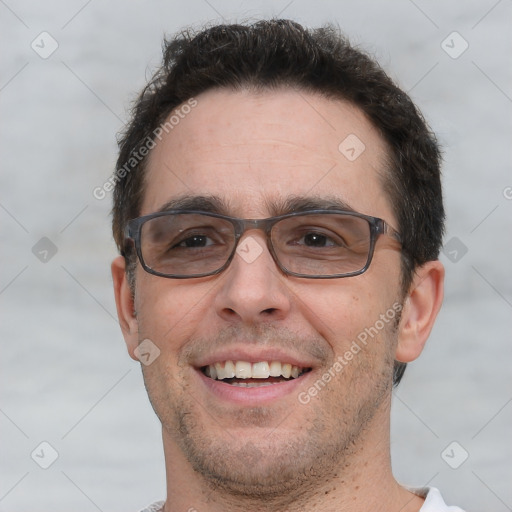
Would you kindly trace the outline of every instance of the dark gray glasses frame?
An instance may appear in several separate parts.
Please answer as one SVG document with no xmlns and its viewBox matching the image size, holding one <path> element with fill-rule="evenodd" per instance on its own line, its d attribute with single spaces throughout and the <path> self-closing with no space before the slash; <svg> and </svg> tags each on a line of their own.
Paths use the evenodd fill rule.
<svg viewBox="0 0 512 512">
<path fill-rule="evenodd" d="M 274 261 L 284 274 L 298 277 L 312 279 L 329 279 L 355 276 L 364 273 L 369 267 L 373 257 L 377 238 L 382 235 L 389 235 L 401 244 L 401 237 L 399 233 L 382 219 L 350 211 L 327 209 L 317 209 L 291 213 L 264 219 L 240 219 L 219 214 L 196 210 L 170 210 L 151 214 L 130 220 L 125 229 L 125 248 L 129 244 L 133 244 L 140 263 L 145 271 L 156 276 L 177 279 L 184 279 L 206 277 L 221 273 L 229 266 L 234 257 L 239 242 L 246 231 L 256 229 L 264 231 L 266 235 L 268 249 Z M 284 219 L 295 217 L 321 214 L 348 216 L 363 219 L 368 222 L 370 229 L 370 242 L 366 264 L 360 269 L 348 273 L 328 275 L 314 275 L 297 273 L 289 270 L 280 262 L 272 243 L 271 232 L 274 225 Z M 231 223 L 234 229 L 235 239 L 232 251 L 224 264 L 219 268 L 212 271 L 194 275 L 168 274 L 157 271 L 146 265 L 142 254 L 141 239 L 142 226 L 147 222 L 159 217 L 192 214 L 222 219 Z M 127 255 L 125 250 L 123 255 Z"/>
</svg>

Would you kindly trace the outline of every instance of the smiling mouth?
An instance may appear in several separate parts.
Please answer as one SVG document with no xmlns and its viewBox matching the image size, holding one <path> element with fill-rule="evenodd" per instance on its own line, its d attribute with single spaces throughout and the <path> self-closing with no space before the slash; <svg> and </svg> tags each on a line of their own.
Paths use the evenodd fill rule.
<svg viewBox="0 0 512 512">
<path fill-rule="evenodd" d="M 206 377 L 229 384 L 233 386 L 244 387 L 259 387 L 272 385 L 293 380 L 312 370 L 309 368 L 304 368 L 287 363 L 283 363 L 278 361 L 265 361 L 253 363 L 242 361 L 233 361 L 229 360 L 224 362 L 219 362 L 214 364 L 201 367 L 200 370 Z"/>
</svg>

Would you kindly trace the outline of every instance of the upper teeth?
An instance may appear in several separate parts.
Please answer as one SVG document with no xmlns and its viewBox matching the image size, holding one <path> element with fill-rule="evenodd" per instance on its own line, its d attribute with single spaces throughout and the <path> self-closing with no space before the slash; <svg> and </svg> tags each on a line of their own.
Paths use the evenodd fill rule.
<svg viewBox="0 0 512 512">
<path fill-rule="evenodd" d="M 206 375 L 213 379 L 223 380 L 224 379 L 239 378 L 243 379 L 254 378 L 282 377 L 289 378 L 296 378 L 302 373 L 303 368 L 286 363 L 282 363 L 278 361 L 269 362 L 265 361 L 254 363 L 243 361 L 233 361 L 229 360 L 222 363 L 220 362 L 210 365 L 205 368 Z"/>
</svg>

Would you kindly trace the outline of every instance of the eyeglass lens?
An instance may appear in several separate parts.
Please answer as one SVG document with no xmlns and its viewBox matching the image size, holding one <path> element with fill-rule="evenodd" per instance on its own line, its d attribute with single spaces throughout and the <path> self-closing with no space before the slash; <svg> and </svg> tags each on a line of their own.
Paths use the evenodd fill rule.
<svg viewBox="0 0 512 512">
<path fill-rule="evenodd" d="M 284 217 L 276 221 L 272 226 L 270 238 L 274 254 L 280 265 L 289 272 L 313 276 L 341 275 L 359 271 L 367 264 L 371 243 L 371 226 L 365 218 L 339 213 L 323 213 L 319 214 Z M 236 225 L 229 220 L 202 214 L 184 213 L 161 216 L 150 219 L 142 225 L 140 239 L 142 255 L 145 265 L 156 272 L 171 276 L 175 275 L 190 276 L 213 273 L 224 266 L 233 253 L 237 241 Z"/>
</svg>

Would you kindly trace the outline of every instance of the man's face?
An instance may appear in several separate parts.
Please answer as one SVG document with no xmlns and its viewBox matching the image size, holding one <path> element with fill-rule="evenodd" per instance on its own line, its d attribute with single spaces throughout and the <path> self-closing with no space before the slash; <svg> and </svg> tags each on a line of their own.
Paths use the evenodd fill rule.
<svg viewBox="0 0 512 512">
<path fill-rule="evenodd" d="M 363 275 L 340 279 L 306 279 L 287 276 L 280 272 L 269 253 L 263 231 L 248 231 L 240 243 L 252 238 L 246 248 L 255 258 L 238 253 L 223 274 L 197 279 L 167 279 L 150 275 L 137 266 L 135 304 L 139 341 L 149 339 L 161 350 L 158 359 L 142 369 L 150 399 L 163 425 L 166 448 L 176 460 L 189 460 L 196 471 L 218 485 L 245 493 L 264 485 L 267 491 L 290 488 L 333 471 L 366 438 L 387 427 L 390 389 L 396 339 L 396 321 L 377 322 L 400 301 L 400 253 L 388 237 L 379 237 L 371 267 Z M 396 221 L 381 182 L 386 152 L 385 143 L 358 109 L 346 103 L 289 90 L 259 94 L 218 90 L 197 96 L 197 106 L 154 147 L 148 163 L 146 187 L 141 216 L 160 210 L 167 202 L 187 196 L 214 197 L 224 205 L 224 214 L 244 218 L 264 218 L 283 213 L 278 207 L 290 199 L 340 200 L 356 211 L 383 219 L 396 228 Z M 277 383 L 247 387 L 211 379 L 203 372 L 206 366 L 228 361 L 282 363 L 308 370 L 294 380 L 268 379 Z M 362 145 L 353 152 L 341 143 L 354 134 L 365 145 L 364 151 L 354 160 Z M 373 327 L 365 345 L 357 336 Z M 352 346 L 353 358 L 345 356 Z"/>
</svg>

